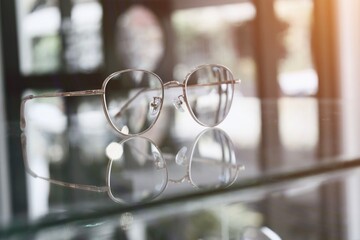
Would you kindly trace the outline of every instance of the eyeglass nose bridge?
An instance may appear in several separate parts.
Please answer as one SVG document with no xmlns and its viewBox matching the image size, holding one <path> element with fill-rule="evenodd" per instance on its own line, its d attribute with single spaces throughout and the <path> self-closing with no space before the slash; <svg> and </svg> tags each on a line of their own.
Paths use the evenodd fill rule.
<svg viewBox="0 0 360 240">
<path fill-rule="evenodd" d="M 184 84 L 179 82 L 175 80 L 171 81 L 170 81 L 164 84 L 164 88 L 179 87 L 184 87 Z"/>
<path fill-rule="evenodd" d="M 186 102 L 184 94 L 184 89 L 185 85 L 184 84 L 179 82 L 175 80 L 172 81 L 170 81 L 164 84 L 164 88 L 172 88 L 181 87 L 182 89 L 183 94 L 178 96 L 178 97 L 173 99 L 173 101 L 172 101 L 175 108 L 181 112 L 184 112 L 182 105 L 185 100 Z"/>
</svg>

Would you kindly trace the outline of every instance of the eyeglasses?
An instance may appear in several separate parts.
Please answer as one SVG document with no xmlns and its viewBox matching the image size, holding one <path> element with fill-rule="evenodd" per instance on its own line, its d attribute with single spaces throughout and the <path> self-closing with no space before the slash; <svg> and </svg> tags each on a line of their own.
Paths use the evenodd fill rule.
<svg viewBox="0 0 360 240">
<path fill-rule="evenodd" d="M 107 119 L 111 125 L 116 131 L 125 136 L 132 136 L 142 134 L 150 129 L 154 125 L 158 118 L 163 105 L 164 93 L 164 89 L 178 87 L 182 87 L 182 94 L 178 95 L 173 101 L 174 106 L 181 111 L 183 110 L 182 106 L 184 101 L 192 117 L 200 124 L 207 127 L 214 127 L 223 121 L 229 113 L 234 93 L 234 85 L 241 81 L 234 79 L 232 72 L 224 66 L 216 64 L 208 64 L 197 67 L 186 76 L 183 83 L 176 81 L 171 81 L 164 84 L 157 74 L 145 70 L 131 69 L 116 72 L 107 77 L 104 81 L 101 89 L 70 92 L 46 93 L 39 95 L 29 95 L 23 98 L 21 106 L 20 126 L 23 130 L 26 125 L 24 110 L 26 102 L 31 99 L 40 98 L 61 97 L 84 96 L 97 95 L 102 96 L 103 109 Z"/>
</svg>

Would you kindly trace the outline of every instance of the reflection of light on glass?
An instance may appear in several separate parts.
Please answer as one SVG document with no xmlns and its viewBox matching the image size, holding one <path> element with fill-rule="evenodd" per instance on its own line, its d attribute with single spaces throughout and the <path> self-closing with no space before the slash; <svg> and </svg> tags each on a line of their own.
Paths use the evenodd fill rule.
<svg viewBox="0 0 360 240">
<path fill-rule="evenodd" d="M 131 226 L 133 222 L 134 218 L 132 214 L 128 212 L 125 213 L 120 216 L 120 225 L 123 230 L 129 230 L 129 229 Z"/>
<path fill-rule="evenodd" d="M 128 129 L 127 125 L 124 125 L 121 129 L 121 131 L 122 133 L 127 135 L 128 133 L 129 135 L 129 127 Z"/>
<path fill-rule="evenodd" d="M 176 164 L 183 166 L 184 166 L 188 163 L 186 155 L 187 151 L 187 146 L 186 148 L 185 146 L 181 148 L 178 152 L 175 157 L 175 160 Z"/>
<path fill-rule="evenodd" d="M 244 230 L 243 234 L 241 239 L 248 240 L 259 240 L 257 239 L 266 240 L 281 240 L 280 236 L 268 227 L 259 227 L 261 228 L 253 227 L 246 227 Z"/>
<path fill-rule="evenodd" d="M 115 142 L 111 142 L 106 148 L 106 155 L 109 159 L 113 160 L 117 160 L 121 159 L 121 158 L 123 154 L 123 148 L 121 144 Z"/>
<path fill-rule="evenodd" d="M 280 236 L 274 232 L 274 231 L 267 227 L 261 227 L 261 231 L 268 237 L 270 238 L 268 239 L 275 240 L 281 240 Z"/>
<path fill-rule="evenodd" d="M 35 219 L 48 213 L 49 204 L 48 200 L 48 196 L 50 189 L 50 183 L 46 181 L 37 181 L 37 179 L 27 174 L 26 177 L 27 190 L 28 206 L 28 214 L 31 219 Z M 50 177 L 49 166 L 45 158 L 38 153 L 32 152 L 34 153 L 28 153 L 28 157 L 32 160 L 31 163 L 31 167 L 33 171 L 42 176 Z"/>
<path fill-rule="evenodd" d="M 315 99 L 310 99 L 306 98 L 300 99 L 286 99 L 279 99 L 279 119 L 280 135 L 281 143 L 287 148 L 293 150 L 309 149 L 313 149 L 316 145 L 318 140 L 318 123 L 317 118 L 318 114 L 317 103 Z"/>
<path fill-rule="evenodd" d="M 261 111 L 260 100 L 253 98 L 242 98 L 235 94 L 232 105 L 229 114 L 225 120 L 223 124 L 220 125 L 226 132 L 230 134 L 232 141 L 237 145 L 247 148 L 251 148 L 255 147 L 259 144 L 261 132 Z"/>
</svg>

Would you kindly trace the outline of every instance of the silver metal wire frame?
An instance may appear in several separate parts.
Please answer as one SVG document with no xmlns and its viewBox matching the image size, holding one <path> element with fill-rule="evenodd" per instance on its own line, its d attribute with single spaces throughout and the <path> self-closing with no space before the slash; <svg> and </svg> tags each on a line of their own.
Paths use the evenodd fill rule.
<svg viewBox="0 0 360 240">
<path fill-rule="evenodd" d="M 221 65 L 215 64 L 207 64 L 199 66 L 191 71 L 185 78 L 184 83 L 181 83 L 177 81 L 171 81 L 164 84 L 159 76 L 152 72 L 144 70 L 138 69 L 129 69 L 116 72 L 108 76 L 104 81 L 101 89 L 79 91 L 65 92 L 51 93 L 47 93 L 36 95 L 29 95 L 23 98 L 21 103 L 20 110 L 20 127 L 23 131 L 26 127 L 25 110 L 25 105 L 28 100 L 39 98 L 66 97 L 82 96 L 101 95 L 103 100 L 102 102 L 104 113 L 107 119 L 110 124 L 117 132 L 126 137 L 131 136 L 135 136 L 143 134 L 152 128 L 152 127 L 156 122 L 160 114 L 158 114 L 155 119 L 148 128 L 144 131 L 139 133 L 133 134 L 126 134 L 121 131 L 113 122 L 111 118 L 107 109 L 107 105 L 106 101 L 105 90 L 108 83 L 113 77 L 122 73 L 133 71 L 140 71 L 151 74 L 157 78 L 161 84 L 162 97 L 164 94 L 164 88 L 168 88 L 181 87 L 183 94 L 182 96 L 191 115 L 196 122 L 203 126 L 208 127 L 213 127 L 221 123 L 226 117 L 226 114 L 221 121 L 217 122 L 213 125 L 207 125 L 201 122 L 195 115 L 189 104 L 187 96 L 187 89 L 191 87 L 205 86 L 209 86 L 223 84 L 225 83 L 233 85 L 242 81 L 239 79 L 229 80 L 221 82 L 210 83 L 204 84 L 200 84 L 192 85 L 188 86 L 188 81 L 191 75 L 196 71 L 207 66 L 214 66 L 221 67 L 227 70 L 233 76 L 232 72 L 226 67 Z M 128 100 L 115 116 L 120 116 L 121 114 L 127 107 L 133 101 L 142 93 L 146 91 L 150 91 L 152 90 L 142 89 Z M 160 100 L 159 113 L 160 113 L 163 105 L 163 96 Z M 231 105 L 233 99 L 234 87 L 232 89 L 230 103 Z"/>
</svg>

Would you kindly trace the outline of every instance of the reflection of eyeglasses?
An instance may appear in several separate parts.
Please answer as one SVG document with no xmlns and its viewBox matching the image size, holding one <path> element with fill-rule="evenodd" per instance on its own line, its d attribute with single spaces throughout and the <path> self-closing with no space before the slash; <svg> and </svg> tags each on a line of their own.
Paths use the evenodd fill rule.
<svg viewBox="0 0 360 240">
<path fill-rule="evenodd" d="M 185 77 L 184 83 L 180 83 L 176 81 L 171 81 L 164 84 L 160 78 L 154 73 L 144 70 L 130 69 L 116 72 L 107 77 L 104 81 L 101 89 L 70 92 L 51 93 L 47 93 L 39 95 L 29 95 L 24 98 L 21 105 L 21 129 L 24 129 L 26 124 L 24 113 L 24 108 L 26 101 L 36 98 L 63 97 L 80 96 L 101 95 L 103 98 L 103 107 L 105 115 L 113 128 L 121 134 L 126 136 L 142 134 L 151 128 L 155 123 L 159 116 L 163 103 L 165 88 L 182 87 L 182 94 L 175 98 L 173 102 L 176 108 L 182 110 L 182 105 L 184 101 L 192 117 L 200 124 L 207 127 L 212 127 L 217 125 L 223 121 L 227 115 L 230 109 L 233 97 L 235 83 L 240 83 L 240 80 L 235 80 L 230 70 L 223 66 L 216 64 L 200 65 Z"/>
<path fill-rule="evenodd" d="M 186 174 L 180 179 L 170 179 L 168 170 L 173 167 L 169 165 L 170 160 L 173 160 L 173 155 L 162 153 L 156 145 L 150 139 L 143 137 L 135 137 L 129 138 L 119 143 L 113 143 L 109 145 L 107 154 L 110 160 L 108 167 L 107 183 L 109 196 L 113 201 L 121 203 L 132 201 L 134 197 L 136 202 L 144 199 L 148 200 L 159 196 L 165 189 L 169 183 L 180 183 L 187 181 L 193 186 L 198 189 L 209 189 L 224 188 L 228 187 L 234 183 L 238 177 L 239 171 L 244 169 L 243 165 L 237 163 L 234 148 L 230 139 L 223 130 L 210 128 L 204 131 L 198 135 L 191 149 L 187 157 L 183 147 L 176 156 L 175 161 L 177 165 L 181 165 L 186 167 Z M 132 186 L 136 186 L 138 190 L 124 188 L 124 180 L 130 181 Z M 136 165 L 138 170 L 143 169 L 136 173 L 131 165 Z M 133 196 L 129 200 L 129 191 Z"/>
<path fill-rule="evenodd" d="M 53 184 L 83 190 L 99 192 L 107 192 L 112 200 L 119 203 L 132 203 L 152 200 L 160 195 L 165 189 L 169 182 L 174 183 L 179 183 L 186 180 L 195 187 L 199 189 L 207 189 L 212 188 L 227 187 L 234 183 L 238 176 L 239 171 L 244 169 L 243 165 L 238 164 L 236 158 L 233 146 L 231 140 L 223 130 L 210 128 L 199 134 L 194 142 L 188 158 L 182 148 L 176 156 L 176 161 L 177 165 L 186 166 L 186 174 L 181 180 L 173 180 L 168 178 L 168 167 L 166 161 L 172 160 L 173 155 L 161 153 L 157 145 L 149 139 L 144 137 L 131 137 L 120 142 L 112 142 L 106 149 L 106 154 L 109 159 L 107 170 L 106 186 L 96 186 L 70 183 L 61 181 L 38 175 L 32 170 L 27 158 L 26 147 L 26 139 L 25 134 L 22 134 L 23 156 L 26 170 L 31 176 L 45 180 Z M 208 151 L 210 147 L 213 151 Z"/>
</svg>

